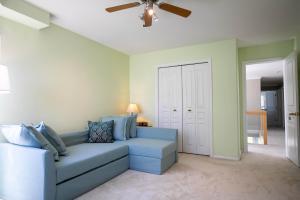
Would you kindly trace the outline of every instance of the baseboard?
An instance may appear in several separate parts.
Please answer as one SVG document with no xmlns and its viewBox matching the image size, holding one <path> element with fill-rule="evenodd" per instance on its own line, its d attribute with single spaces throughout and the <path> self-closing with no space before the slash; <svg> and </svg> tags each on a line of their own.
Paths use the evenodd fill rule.
<svg viewBox="0 0 300 200">
<path fill-rule="evenodd" d="M 240 157 L 230 156 L 226 156 L 218 155 L 214 155 L 211 157 L 217 159 L 221 159 L 230 160 L 239 161 L 241 157 L 239 156 Z"/>
</svg>

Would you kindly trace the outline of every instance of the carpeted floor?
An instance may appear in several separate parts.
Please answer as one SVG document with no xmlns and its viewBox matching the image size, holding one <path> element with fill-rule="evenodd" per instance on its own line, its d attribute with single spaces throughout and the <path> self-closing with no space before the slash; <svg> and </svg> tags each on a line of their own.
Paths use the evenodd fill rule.
<svg viewBox="0 0 300 200">
<path fill-rule="evenodd" d="M 270 128 L 272 129 L 268 129 L 268 145 L 258 144 L 248 144 L 248 151 L 256 153 L 261 154 L 285 158 L 285 134 L 284 129 L 278 128 Z"/>
<path fill-rule="evenodd" d="M 214 159 L 203 156 L 184 154 L 180 154 L 179 162 L 172 167 L 163 175 L 159 176 L 130 170 L 78 198 L 78 200 L 176 200 L 270 200 L 300 200 L 300 169 L 295 166 L 289 161 L 281 157 L 263 154 L 255 152 L 251 152 L 242 157 L 242 161 L 231 161 Z"/>
</svg>

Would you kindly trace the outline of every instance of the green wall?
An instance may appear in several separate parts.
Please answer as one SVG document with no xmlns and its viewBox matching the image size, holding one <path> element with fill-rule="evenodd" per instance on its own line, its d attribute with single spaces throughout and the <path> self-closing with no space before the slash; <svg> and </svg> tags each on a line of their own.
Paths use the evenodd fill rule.
<svg viewBox="0 0 300 200">
<path fill-rule="evenodd" d="M 38 31 L 0 17 L 0 35 L 2 38 L 2 63 L 8 66 L 11 82 L 11 94 L 3 95 L 0 96 L 0 124 L 37 123 L 42 120 L 51 125 L 60 132 L 64 132 L 76 130 L 83 130 L 86 126 L 88 120 L 97 120 L 101 116 L 111 114 L 124 113 L 129 101 L 129 56 L 85 38 L 73 33 L 53 24 L 48 28 Z"/>
<path fill-rule="evenodd" d="M 64 132 L 76 130 L 81 130 L 86 127 L 87 120 L 96 120 L 103 115 L 124 113 L 129 101 L 138 103 L 142 111 L 141 116 L 154 123 L 155 117 L 155 68 L 160 65 L 183 63 L 206 59 L 212 59 L 213 89 L 213 145 L 214 155 L 232 158 L 239 158 L 241 148 L 243 144 L 243 126 L 242 122 L 243 116 L 241 111 L 243 90 L 241 82 L 241 66 L 244 61 L 285 57 L 294 49 L 300 50 L 300 34 L 296 37 L 295 42 L 291 40 L 264 45 L 241 48 L 237 49 L 237 41 L 233 39 L 206 44 L 196 45 L 129 56 L 90 40 L 52 24 L 49 28 L 39 31 L 35 30 L 0 17 L 0 34 L 2 41 L 2 57 L 1 62 L 9 67 L 11 83 L 11 94 L 0 96 L 0 124 L 35 123 L 44 120 L 60 132 Z"/>
<path fill-rule="evenodd" d="M 241 126 L 240 124 L 241 132 L 241 147 L 243 150 L 244 144 L 244 139 L 243 112 L 243 96 L 244 90 L 243 92 L 242 77 L 242 66 L 243 62 L 252 61 L 262 60 L 276 58 L 284 58 L 286 57 L 294 50 L 295 40 L 291 39 L 293 40 L 289 40 L 273 43 L 267 44 L 241 48 L 238 49 L 239 71 L 239 78 L 240 82 L 239 86 L 240 92 L 240 116 Z"/>
<path fill-rule="evenodd" d="M 240 64 L 245 61 L 257 60 L 275 58 L 283 58 L 290 54 L 292 50 L 293 52 L 294 46 L 294 40 L 292 39 L 293 40 L 289 40 L 263 45 L 253 46 L 249 47 L 239 48 L 238 53 L 239 60 Z"/>
<path fill-rule="evenodd" d="M 208 44 L 197 45 L 173 49 L 158 51 L 144 54 L 134 55 L 130 57 L 130 96 L 131 102 L 138 103 L 142 111 L 141 116 L 154 123 L 155 117 L 155 70 L 157 66 L 161 65 L 191 62 L 198 60 L 208 59 L 212 58 L 213 90 L 213 148 L 215 156 L 222 156 L 232 158 L 239 158 L 240 150 L 239 134 L 240 116 L 239 118 L 238 83 L 237 50 L 237 44 L 236 40 L 227 40 Z"/>
</svg>

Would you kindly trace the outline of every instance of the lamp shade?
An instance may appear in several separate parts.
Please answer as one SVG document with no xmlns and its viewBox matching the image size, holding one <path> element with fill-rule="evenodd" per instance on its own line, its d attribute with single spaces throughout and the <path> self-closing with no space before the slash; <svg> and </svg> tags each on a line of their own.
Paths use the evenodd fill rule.
<svg viewBox="0 0 300 200">
<path fill-rule="evenodd" d="M 127 110 L 128 113 L 138 113 L 139 111 L 138 106 L 135 104 L 129 104 Z"/>
<path fill-rule="evenodd" d="M 0 94 L 3 93 L 8 93 L 10 92 L 10 88 L 9 79 L 8 70 L 6 66 L 2 65 L 0 65 Z"/>
</svg>

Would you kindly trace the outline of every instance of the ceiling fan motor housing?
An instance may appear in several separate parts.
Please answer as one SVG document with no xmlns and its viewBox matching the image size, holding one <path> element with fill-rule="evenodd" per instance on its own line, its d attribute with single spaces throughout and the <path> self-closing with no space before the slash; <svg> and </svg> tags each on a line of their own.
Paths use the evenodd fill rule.
<svg viewBox="0 0 300 200">
<path fill-rule="evenodd" d="M 156 3 L 160 0 L 140 0 L 144 3 Z"/>
</svg>

